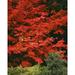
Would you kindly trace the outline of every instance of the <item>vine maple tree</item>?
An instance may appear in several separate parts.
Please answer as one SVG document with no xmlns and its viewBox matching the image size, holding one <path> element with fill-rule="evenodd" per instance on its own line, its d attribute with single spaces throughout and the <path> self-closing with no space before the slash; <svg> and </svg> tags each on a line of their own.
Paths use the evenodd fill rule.
<svg viewBox="0 0 75 75">
<path fill-rule="evenodd" d="M 38 63 L 41 64 L 45 63 L 44 61 L 46 57 L 47 57 L 49 52 L 59 53 L 60 54 L 62 59 L 66 59 L 67 47 L 67 11 L 66 0 L 8 0 L 8 18 L 8 48 L 9 66 L 15 66 L 20 65 L 24 67 L 33 65 Z"/>
</svg>

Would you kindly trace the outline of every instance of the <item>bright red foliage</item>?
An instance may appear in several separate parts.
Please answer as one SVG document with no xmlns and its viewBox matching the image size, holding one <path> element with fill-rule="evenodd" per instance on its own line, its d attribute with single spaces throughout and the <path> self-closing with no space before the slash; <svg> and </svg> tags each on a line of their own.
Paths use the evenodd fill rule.
<svg viewBox="0 0 75 75">
<path fill-rule="evenodd" d="M 67 34 L 66 36 L 67 30 L 66 32 L 67 24 L 67 11 L 63 9 L 58 10 L 60 11 L 53 10 L 55 9 L 47 10 L 47 7 L 49 7 L 45 4 L 41 2 L 44 0 L 8 0 L 9 6 L 9 10 L 8 21 L 9 23 L 8 28 L 9 26 L 8 31 L 9 29 L 8 34 L 9 34 L 8 37 L 9 44 L 8 48 L 9 58 L 9 64 L 10 62 L 9 66 L 14 65 L 12 66 L 21 65 L 24 67 L 34 65 L 34 64 L 39 63 L 39 64 L 44 63 L 45 56 L 46 57 L 47 57 L 49 52 L 55 52 L 61 54 L 61 58 L 65 58 L 66 56 L 67 45 L 66 42 L 66 38 Z M 51 4 L 53 5 L 52 6 L 56 7 L 57 5 L 58 7 L 59 3 L 55 2 Z M 51 15 L 52 16 L 48 16 L 49 12 Z M 19 59 L 19 61 L 16 61 L 16 59 Z M 15 63 L 15 65 L 12 64 Z"/>
</svg>

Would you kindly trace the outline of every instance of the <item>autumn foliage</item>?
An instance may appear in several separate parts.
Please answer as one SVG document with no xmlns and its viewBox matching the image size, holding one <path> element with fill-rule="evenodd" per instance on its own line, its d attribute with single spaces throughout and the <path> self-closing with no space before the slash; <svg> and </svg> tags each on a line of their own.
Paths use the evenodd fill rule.
<svg viewBox="0 0 75 75">
<path fill-rule="evenodd" d="M 48 53 L 52 52 L 60 54 L 61 56 L 60 58 L 65 60 L 67 57 L 67 11 L 66 0 L 8 0 L 8 8 L 9 6 L 8 13 L 9 13 L 8 16 L 8 58 L 9 56 L 8 62 L 9 60 L 9 66 L 16 66 L 20 65 L 24 67 L 29 66 L 31 66 L 38 63 L 39 64 L 43 64 L 46 62 L 44 61 L 48 55 Z"/>
</svg>

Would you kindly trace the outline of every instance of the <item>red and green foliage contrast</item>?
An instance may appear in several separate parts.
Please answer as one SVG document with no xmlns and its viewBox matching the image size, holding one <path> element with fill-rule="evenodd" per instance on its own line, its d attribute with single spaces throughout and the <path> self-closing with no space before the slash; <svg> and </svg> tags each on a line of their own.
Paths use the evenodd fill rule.
<svg viewBox="0 0 75 75">
<path fill-rule="evenodd" d="M 45 64 L 45 59 L 48 55 L 48 53 L 57 53 L 61 55 L 60 59 L 62 59 L 66 60 L 67 58 L 67 3 L 66 5 L 67 1 L 65 0 L 8 0 L 9 7 L 8 12 L 9 13 L 8 16 L 8 56 L 9 66 L 21 66 L 25 67 L 30 66 L 37 64 Z"/>
</svg>

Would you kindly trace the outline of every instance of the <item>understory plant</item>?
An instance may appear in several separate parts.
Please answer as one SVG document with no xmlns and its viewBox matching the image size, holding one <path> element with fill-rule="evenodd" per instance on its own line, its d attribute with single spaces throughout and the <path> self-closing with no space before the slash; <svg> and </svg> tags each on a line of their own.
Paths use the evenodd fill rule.
<svg viewBox="0 0 75 75">
<path fill-rule="evenodd" d="M 27 67 L 23 68 L 22 67 L 18 67 L 12 68 L 14 67 L 9 68 L 8 73 L 10 75 L 67 75 L 67 65 L 66 60 L 63 60 L 59 57 L 61 56 L 56 53 L 50 53 L 47 59 L 45 60 L 46 64 L 47 65 L 42 65 L 38 64 L 31 67 Z"/>
</svg>

